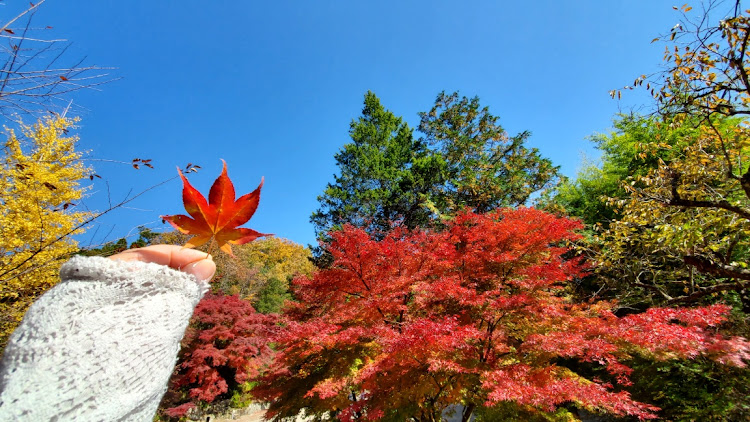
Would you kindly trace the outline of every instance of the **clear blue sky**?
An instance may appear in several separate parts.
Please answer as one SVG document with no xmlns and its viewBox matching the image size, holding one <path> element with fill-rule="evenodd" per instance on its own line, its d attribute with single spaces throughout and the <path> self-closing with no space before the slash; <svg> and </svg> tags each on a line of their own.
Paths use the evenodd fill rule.
<svg viewBox="0 0 750 422">
<path fill-rule="evenodd" d="M 650 103 L 644 94 L 627 92 L 620 102 L 610 99 L 607 91 L 631 83 L 636 76 L 659 70 L 664 46 L 649 41 L 668 30 L 679 20 L 672 3 L 661 0 L 491 1 L 155 1 L 47 0 L 35 18 L 37 26 L 54 26 L 49 35 L 74 41 L 69 57 L 87 56 L 87 63 L 118 68 L 112 72 L 123 79 L 76 97 L 79 107 L 81 147 L 91 151 L 90 158 L 130 161 L 134 157 L 153 159 L 156 169 L 135 171 L 124 165 L 93 162 L 98 173 L 108 180 L 113 202 L 176 174 L 175 168 L 192 161 L 204 167 L 189 179 L 204 193 L 219 173 L 223 157 L 239 193 L 250 192 L 265 175 L 260 208 L 248 226 L 305 244 L 315 242 L 309 216 L 317 207 L 316 198 L 337 171 L 333 156 L 348 140 L 348 124 L 361 113 L 363 96 L 368 89 L 378 94 L 384 105 L 415 127 L 418 122 L 417 112 L 428 110 L 441 89 L 479 97 L 510 133 L 531 130 L 530 146 L 538 148 L 570 177 L 580 168 L 582 155 L 597 156 L 585 137 L 609 130 L 615 113 Z M 159 215 L 182 213 L 181 184 L 176 179 L 104 218 L 81 239 L 83 245 L 116 239 L 143 225 L 163 231 Z M 107 185 L 97 180 L 86 203 L 95 209 L 104 209 L 107 201 Z M 0 10 L 6 16 L 26 1 L 8 0 Z"/>
</svg>

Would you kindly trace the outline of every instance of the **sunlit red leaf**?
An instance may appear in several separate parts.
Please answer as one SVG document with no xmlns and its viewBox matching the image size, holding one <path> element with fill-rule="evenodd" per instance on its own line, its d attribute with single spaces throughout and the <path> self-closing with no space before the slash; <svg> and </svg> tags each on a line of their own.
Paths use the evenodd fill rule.
<svg viewBox="0 0 750 422">
<path fill-rule="evenodd" d="M 260 191 L 264 181 L 252 192 L 235 199 L 235 190 L 232 182 L 227 173 L 226 161 L 224 163 L 222 173 L 215 181 L 210 189 L 208 200 L 191 185 L 181 170 L 178 171 L 183 181 L 183 202 L 188 215 L 161 216 L 165 220 L 182 233 L 193 235 L 185 246 L 194 248 L 214 240 L 222 251 L 232 255 L 230 244 L 243 244 L 266 235 L 248 228 L 237 227 L 248 221 L 256 211 L 260 197 Z"/>
</svg>

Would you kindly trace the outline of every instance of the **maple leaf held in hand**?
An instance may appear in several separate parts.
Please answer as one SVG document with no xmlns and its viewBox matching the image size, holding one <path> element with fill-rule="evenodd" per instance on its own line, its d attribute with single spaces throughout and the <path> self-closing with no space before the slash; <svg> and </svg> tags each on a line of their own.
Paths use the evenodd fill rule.
<svg viewBox="0 0 750 422">
<path fill-rule="evenodd" d="M 226 163 L 222 160 L 224 164 L 221 175 L 217 178 L 210 189 L 208 200 L 191 185 L 180 169 L 178 171 L 183 183 L 183 201 L 185 208 L 189 215 L 182 215 L 162 216 L 162 218 L 182 233 L 193 235 L 184 247 L 194 248 L 214 240 L 221 250 L 233 256 L 230 244 L 243 244 L 251 241 L 259 237 L 268 236 L 251 229 L 238 227 L 250 220 L 258 207 L 263 179 L 254 191 L 235 200 L 235 191 L 232 181 L 228 176 Z"/>
</svg>

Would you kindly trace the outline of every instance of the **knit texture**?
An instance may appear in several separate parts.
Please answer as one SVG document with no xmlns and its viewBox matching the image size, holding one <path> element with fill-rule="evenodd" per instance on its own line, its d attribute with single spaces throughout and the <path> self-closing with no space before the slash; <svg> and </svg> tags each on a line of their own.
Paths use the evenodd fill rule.
<svg viewBox="0 0 750 422">
<path fill-rule="evenodd" d="M 11 337 L 0 365 L 0 421 L 152 421 L 176 362 L 180 343 L 194 308 L 208 288 L 208 283 L 185 273 L 152 263 L 114 261 L 98 257 L 75 257 L 61 267 L 62 282 L 46 293 L 31 306 L 20 325 Z"/>
</svg>

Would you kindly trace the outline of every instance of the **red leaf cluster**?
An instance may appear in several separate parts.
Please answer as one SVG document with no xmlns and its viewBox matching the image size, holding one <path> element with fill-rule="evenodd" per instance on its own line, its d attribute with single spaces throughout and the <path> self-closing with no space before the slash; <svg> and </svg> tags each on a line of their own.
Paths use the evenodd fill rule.
<svg viewBox="0 0 750 422">
<path fill-rule="evenodd" d="M 270 415 L 289 418 L 305 407 L 307 413 L 322 414 L 331 411 L 341 420 L 356 419 L 433 420 L 448 406 L 462 404 L 466 410 L 511 401 L 546 411 L 570 402 L 594 411 L 652 419 L 657 408 L 636 401 L 611 383 L 629 384 L 627 361 L 635 353 L 662 359 L 691 357 L 706 353 L 742 366 L 750 348 L 744 339 L 726 339 L 715 334 L 712 328 L 721 322 L 728 309 L 722 306 L 694 309 L 657 309 L 618 319 L 606 303 L 589 305 L 573 304 L 566 296 L 565 283 L 580 275 L 583 269 L 577 259 L 567 259 L 568 243 L 578 239 L 579 223 L 534 209 L 521 209 L 479 215 L 468 212 L 457 215 L 444 231 L 395 231 L 378 240 L 351 226 L 331 233 L 331 241 L 324 247 L 334 256 L 332 267 L 293 282 L 294 295 L 299 301 L 286 309 L 287 327 L 274 340 L 279 352 L 272 368 L 254 392 L 271 402 Z M 605 367 L 613 382 L 589 379 L 562 364 L 567 359 Z"/>
<path fill-rule="evenodd" d="M 182 416 L 198 401 L 211 402 L 229 393 L 231 389 L 258 375 L 261 369 L 271 361 L 273 354 L 268 342 L 276 330 L 276 316 L 257 313 L 250 303 L 235 296 L 208 294 L 196 307 L 193 318 L 183 340 L 183 346 L 177 367 L 178 371 L 170 382 L 170 391 L 186 391 L 191 401 L 168 409 L 167 414 L 171 416 Z"/>
</svg>

